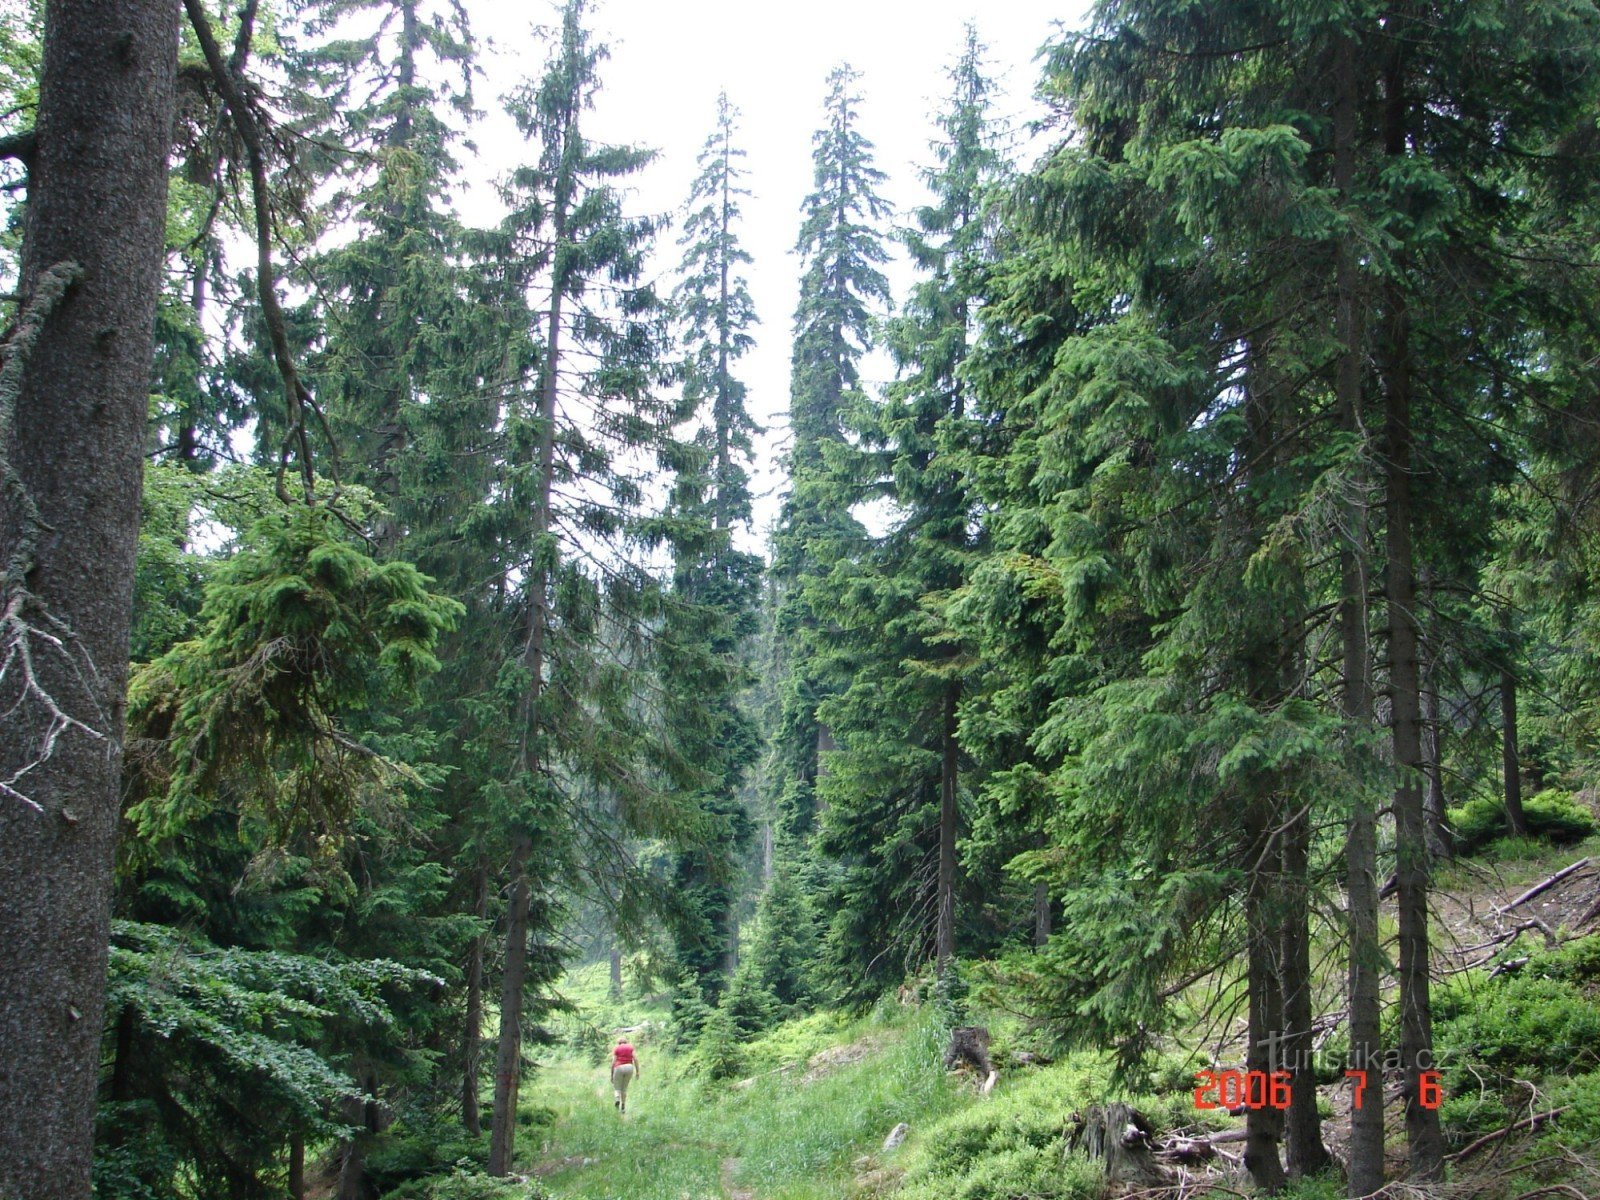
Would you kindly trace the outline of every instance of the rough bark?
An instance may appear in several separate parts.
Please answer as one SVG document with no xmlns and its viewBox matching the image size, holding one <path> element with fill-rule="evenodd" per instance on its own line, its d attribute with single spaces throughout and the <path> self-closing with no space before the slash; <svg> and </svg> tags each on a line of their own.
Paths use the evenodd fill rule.
<svg viewBox="0 0 1600 1200">
<path fill-rule="evenodd" d="M 990 1043 L 990 1032 L 985 1026 L 961 1026 L 952 1029 L 944 1056 L 944 1065 L 946 1070 L 954 1069 L 962 1063 L 970 1064 L 984 1078 L 994 1071 L 989 1051 Z"/>
<path fill-rule="evenodd" d="M 1376 808 L 1365 789 L 1356 789 L 1348 822 L 1346 848 L 1350 1067 L 1380 1071 L 1382 1058 L 1380 991 L 1384 958 L 1379 939 Z M 1373 718 L 1370 646 L 1368 630 L 1369 563 L 1367 510 L 1358 486 L 1352 487 L 1353 496 L 1345 508 L 1347 529 L 1341 553 L 1341 596 L 1339 614 L 1343 678 L 1342 709 L 1354 736 L 1364 736 Z M 1353 437 L 1360 437 L 1365 333 L 1364 307 L 1356 254 L 1349 235 L 1340 236 L 1336 260 L 1337 332 L 1342 346 L 1335 380 L 1341 429 Z M 1341 204 L 1349 205 L 1355 177 L 1355 135 L 1360 88 L 1355 41 L 1344 37 L 1336 48 L 1337 86 L 1333 115 L 1334 177 Z M 1352 1112 L 1347 1194 L 1352 1197 L 1372 1195 L 1384 1184 L 1384 1099 L 1382 1086 L 1366 1088 L 1361 1108 Z M 1365 483 L 1364 473 L 1357 469 L 1354 486 Z"/>
<path fill-rule="evenodd" d="M 1283 988 L 1285 1069 L 1291 1074 L 1291 1102 L 1285 1114 L 1287 1164 L 1290 1177 L 1313 1175 L 1326 1169 L 1332 1162 L 1322 1140 L 1321 1119 L 1316 1109 L 1317 1085 L 1313 1062 L 1313 1006 L 1309 914 L 1309 887 L 1310 811 L 1304 808 L 1292 816 L 1283 832 L 1284 904 L 1282 983 Z"/>
<path fill-rule="evenodd" d="M 306 1195 L 305 1172 L 305 1146 L 303 1136 L 297 1133 L 291 1135 L 289 1151 L 288 1183 L 291 1200 L 305 1200 Z"/>
<path fill-rule="evenodd" d="M 1247 1071 L 1272 1072 L 1281 1040 L 1283 1010 L 1274 933 L 1281 915 L 1275 911 L 1280 882 L 1270 864 L 1278 857 L 1273 851 L 1271 809 L 1266 803 L 1256 803 L 1247 825 L 1249 853 L 1255 866 L 1249 873 L 1245 898 L 1248 1010 Z M 1246 1117 L 1247 1136 L 1244 1163 L 1256 1186 L 1270 1193 L 1281 1189 L 1287 1181 L 1280 1155 L 1284 1121 L 1283 1112 L 1267 1106 L 1248 1110 Z"/>
<path fill-rule="evenodd" d="M 1159 1188 L 1171 1185 L 1170 1175 L 1155 1159 L 1153 1153 L 1154 1124 L 1144 1115 L 1121 1101 L 1103 1105 L 1094 1105 L 1081 1115 L 1075 1114 L 1068 1128 L 1066 1140 L 1068 1149 L 1084 1154 L 1102 1165 L 1107 1183 L 1138 1188 Z"/>
<path fill-rule="evenodd" d="M 105 983 L 128 645 L 155 306 L 160 285 L 179 8 L 168 0 L 52 0 L 46 11 L 41 79 L 19 283 L 21 318 L 8 336 L 0 378 L 0 565 L 0 660 L 15 654 L 0 690 L 0 812 L 0 996 L 0 1195 L 47 1200 L 88 1197 Z"/>
<path fill-rule="evenodd" d="M 1420 681 L 1415 595 L 1416 572 L 1412 536 L 1412 394 L 1409 305 L 1402 284 L 1392 277 L 1384 287 L 1384 321 L 1379 367 L 1383 377 L 1385 408 L 1386 573 L 1385 592 L 1389 629 L 1389 681 L 1393 758 L 1399 777 L 1393 800 L 1396 833 L 1401 1057 L 1411 1175 L 1418 1180 L 1436 1179 L 1442 1173 L 1443 1141 L 1437 1112 L 1419 1103 L 1419 1074 L 1432 1068 L 1429 941 L 1427 904 L 1430 868 L 1422 799 Z M 1409 105 L 1404 86 L 1403 65 L 1397 61 L 1387 70 L 1384 119 L 1385 153 L 1394 158 L 1406 154 Z"/>
<path fill-rule="evenodd" d="M 943 707 L 939 833 L 936 908 L 936 976 L 942 980 L 954 951 L 954 922 L 956 867 L 956 841 L 958 820 L 957 791 L 959 760 L 959 749 L 956 737 L 959 688 L 954 684 L 947 690 Z"/>
</svg>

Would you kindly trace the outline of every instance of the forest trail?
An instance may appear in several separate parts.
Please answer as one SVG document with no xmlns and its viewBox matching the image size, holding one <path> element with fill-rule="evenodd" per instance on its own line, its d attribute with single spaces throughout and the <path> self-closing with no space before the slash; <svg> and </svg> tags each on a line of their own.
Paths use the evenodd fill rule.
<svg viewBox="0 0 1600 1200">
<path fill-rule="evenodd" d="M 833 1200 L 852 1194 L 861 1157 L 881 1148 L 886 1135 L 902 1120 L 916 1128 L 971 1101 L 967 1093 L 946 1077 L 940 1058 L 942 1036 L 927 1012 L 900 1010 L 856 1020 L 829 1015 L 786 1026 L 780 1044 L 743 1044 L 749 1081 L 709 1085 L 693 1071 L 694 1064 L 647 1035 L 638 1042 L 645 1073 L 629 1097 L 629 1112 L 618 1116 L 600 1070 L 585 1056 L 549 1060 L 529 1090 L 533 1122 L 522 1169 L 563 1200 Z"/>
<path fill-rule="evenodd" d="M 733 1157 L 722 1159 L 720 1167 L 720 1180 L 725 1200 L 756 1200 L 756 1194 L 753 1190 L 739 1186 L 735 1181 L 742 1163 L 740 1159 Z"/>
</svg>

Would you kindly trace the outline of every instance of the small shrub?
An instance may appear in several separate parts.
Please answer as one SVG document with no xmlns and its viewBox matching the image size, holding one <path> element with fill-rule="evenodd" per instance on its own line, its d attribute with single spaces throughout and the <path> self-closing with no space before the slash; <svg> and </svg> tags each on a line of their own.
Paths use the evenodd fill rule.
<svg viewBox="0 0 1600 1200">
<path fill-rule="evenodd" d="M 1023 1144 L 996 1150 L 966 1164 L 963 1170 L 941 1177 L 922 1180 L 897 1193 L 898 1200 L 1015 1200 L 1018 1196 L 1038 1200 L 1099 1200 L 1105 1189 L 1104 1178 L 1099 1166 L 1080 1155 L 1064 1155 L 1058 1143 L 1050 1145 Z"/>
<path fill-rule="evenodd" d="M 1531 836 L 1542 842 L 1563 845 L 1580 841 L 1594 832 L 1596 827 L 1594 816 L 1569 794 L 1548 788 L 1524 800 L 1523 809 Z M 1463 854 L 1479 853 L 1509 833 L 1504 805 L 1498 797 L 1483 796 L 1471 800 L 1465 805 L 1448 809 L 1449 822 L 1456 834 L 1458 847 Z"/>
<path fill-rule="evenodd" d="M 560 1116 L 555 1109 L 541 1105 L 526 1105 L 519 1108 L 517 1114 L 517 1124 L 524 1128 L 535 1128 L 554 1125 Z"/>
<path fill-rule="evenodd" d="M 1567 1107 L 1553 1127 L 1552 1135 L 1568 1146 L 1600 1146 L 1600 1069 L 1562 1081 L 1551 1089 L 1550 1098 L 1552 1108 Z"/>
<path fill-rule="evenodd" d="M 488 1136 L 472 1139 L 465 1137 L 458 1127 L 429 1124 L 415 1125 L 402 1119 L 375 1139 L 366 1156 L 366 1171 L 379 1191 L 387 1191 L 407 1182 L 441 1175 L 455 1167 L 487 1162 Z"/>
<path fill-rule="evenodd" d="M 1440 1030 L 1440 1048 L 1449 1052 L 1441 1061 L 1461 1060 L 1508 1070 L 1569 1070 L 1573 1065 L 1594 1064 L 1600 1054 L 1600 1007 L 1586 998 L 1575 984 L 1534 974 L 1532 962 L 1518 973 L 1480 988 Z"/>
<path fill-rule="evenodd" d="M 413 1182 L 386 1194 L 388 1200 L 554 1200 L 549 1193 L 534 1181 L 521 1182 L 488 1176 L 461 1168 L 449 1174 Z"/>
</svg>

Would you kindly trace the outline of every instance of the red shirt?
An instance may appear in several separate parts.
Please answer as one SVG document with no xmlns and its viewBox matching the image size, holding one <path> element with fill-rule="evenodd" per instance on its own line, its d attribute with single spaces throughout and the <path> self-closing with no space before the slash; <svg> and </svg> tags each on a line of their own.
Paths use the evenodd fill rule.
<svg viewBox="0 0 1600 1200">
<path fill-rule="evenodd" d="M 613 1067 L 621 1065 L 634 1063 L 634 1049 L 631 1044 L 624 1042 L 616 1046 L 613 1053 Z"/>
</svg>

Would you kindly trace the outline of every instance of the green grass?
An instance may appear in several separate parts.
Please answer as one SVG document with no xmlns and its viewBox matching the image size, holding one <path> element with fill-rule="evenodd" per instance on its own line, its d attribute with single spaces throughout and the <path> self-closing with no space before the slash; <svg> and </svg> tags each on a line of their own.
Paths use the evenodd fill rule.
<svg viewBox="0 0 1600 1200">
<path fill-rule="evenodd" d="M 930 1009 L 911 1016 L 883 1011 L 851 1022 L 830 1014 L 792 1023 L 752 1048 L 752 1057 L 764 1061 L 786 1058 L 802 1065 L 760 1077 L 747 1089 L 708 1085 L 684 1072 L 678 1060 L 657 1043 L 640 1045 L 642 1073 L 624 1117 L 613 1111 L 603 1069 L 580 1057 L 550 1062 L 527 1091 L 527 1104 L 555 1109 L 556 1121 L 533 1134 L 543 1140 L 520 1153 L 524 1170 L 542 1160 L 554 1168 L 543 1181 L 555 1196 L 610 1200 L 709 1200 L 723 1195 L 723 1164 L 731 1159 L 730 1181 L 766 1200 L 828 1200 L 848 1194 L 855 1158 L 878 1148 L 897 1121 L 921 1128 L 971 1102 L 971 1092 L 947 1077 L 940 1060 L 945 1036 Z M 803 1082 L 803 1059 L 828 1044 L 847 1044 L 867 1037 L 879 1047 L 874 1053 Z"/>
</svg>

